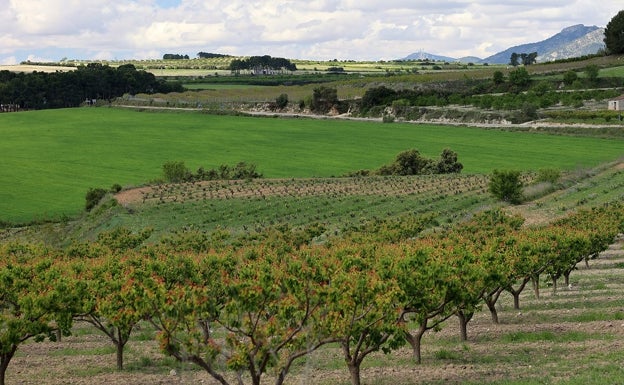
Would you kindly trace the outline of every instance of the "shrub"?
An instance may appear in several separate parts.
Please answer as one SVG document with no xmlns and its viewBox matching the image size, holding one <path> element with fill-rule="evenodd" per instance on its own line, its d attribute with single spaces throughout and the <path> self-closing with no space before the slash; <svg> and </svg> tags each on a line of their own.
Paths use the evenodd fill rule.
<svg viewBox="0 0 624 385">
<path fill-rule="evenodd" d="M 86 194 L 85 201 L 86 199 L 85 206 L 85 211 L 90 211 L 103 199 L 107 192 L 104 188 L 89 188 Z"/>
<path fill-rule="evenodd" d="M 165 181 L 173 183 L 177 183 L 185 181 L 190 179 L 191 174 L 189 170 L 185 165 L 183 161 L 170 161 L 163 164 L 163 174 Z"/>
<path fill-rule="evenodd" d="M 488 188 L 490 193 L 500 200 L 514 204 L 519 204 L 522 200 L 522 183 L 520 179 L 520 171 L 504 171 L 494 170 L 490 179 Z"/>
<path fill-rule="evenodd" d="M 117 193 L 121 191 L 122 190 L 122 186 L 119 184 L 113 184 L 111 187 L 111 192 L 113 193 Z"/>
<path fill-rule="evenodd" d="M 568 86 L 573 84 L 578 78 L 578 76 L 576 72 L 571 70 L 565 73 L 563 77 L 563 82 Z"/>
<path fill-rule="evenodd" d="M 545 169 L 540 169 L 537 176 L 536 181 L 539 182 L 549 182 L 553 184 L 556 184 L 559 180 L 561 176 L 560 170 L 551 168 L 547 168 Z"/>
<path fill-rule="evenodd" d="M 287 94 L 283 93 L 284 94 L 280 94 L 276 99 L 276 105 L 278 109 L 284 109 L 287 105 L 289 100 Z"/>
</svg>

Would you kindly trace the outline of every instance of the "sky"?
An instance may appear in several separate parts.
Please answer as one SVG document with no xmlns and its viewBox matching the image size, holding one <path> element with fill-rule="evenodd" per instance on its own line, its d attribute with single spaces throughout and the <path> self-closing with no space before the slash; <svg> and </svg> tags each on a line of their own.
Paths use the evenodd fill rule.
<svg viewBox="0 0 624 385">
<path fill-rule="evenodd" d="M 101 59 L 110 60 L 162 58 L 165 53 L 188 55 L 193 59 L 199 51 L 240 56 L 267 55 L 292 59 L 331 60 L 387 60 L 403 58 L 412 53 L 422 52 L 453 57 L 475 56 L 484 58 L 516 45 L 541 41 L 572 25 L 580 24 L 603 27 L 624 7 L 620 0 L 329 0 L 74 0 L 0 0 L 0 64 L 16 64 L 23 61 L 58 61 L 64 59 Z"/>
</svg>

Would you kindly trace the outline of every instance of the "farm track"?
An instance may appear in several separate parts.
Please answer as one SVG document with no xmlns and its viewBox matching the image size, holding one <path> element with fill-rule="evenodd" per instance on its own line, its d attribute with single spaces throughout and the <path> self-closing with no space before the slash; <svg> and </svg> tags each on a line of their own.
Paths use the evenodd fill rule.
<svg viewBox="0 0 624 385">
<path fill-rule="evenodd" d="M 439 332 L 428 332 L 423 339 L 423 365 L 415 365 L 411 360 L 409 349 L 403 348 L 388 355 L 377 353 L 366 362 L 362 372 L 364 384 L 411 384 L 415 385 L 453 383 L 507 383 L 514 380 L 523 380 L 522 384 L 533 383 L 556 383 L 570 379 L 579 381 L 591 371 L 601 372 L 602 368 L 624 367 L 624 321 L 618 315 L 623 306 L 602 304 L 597 308 L 583 306 L 605 298 L 604 288 L 595 288 L 610 283 L 610 277 L 623 275 L 624 253 L 624 237 L 596 260 L 591 261 L 589 270 L 581 262 L 570 278 L 574 289 L 563 288 L 554 296 L 546 285 L 542 289 L 542 298 L 538 301 L 528 289 L 521 294 L 521 306 L 528 309 L 513 310 L 511 296 L 505 294 L 501 297 L 499 309 L 500 325 L 491 324 L 488 311 L 478 312 L 468 326 L 469 342 L 459 343 L 456 320 L 450 319 Z M 8 374 L 8 384 L 39 384 L 43 385 L 72 384 L 150 385 L 155 384 L 216 384 L 207 374 L 193 366 L 178 364 L 160 354 L 156 342 L 143 338 L 131 340 L 127 347 L 126 362 L 127 370 L 120 372 L 114 370 L 115 357 L 113 348 L 106 338 L 84 325 L 78 324 L 75 328 L 76 334 L 59 342 L 28 343 L 21 347 L 11 364 Z M 324 347 L 297 365 L 287 380 L 286 384 L 349 384 L 348 370 L 343 366 L 340 351 L 334 347 Z M 618 300 L 624 288 L 624 280 L 609 287 L 609 299 Z M 602 314 L 602 320 L 579 320 L 582 312 Z M 262 384 L 272 383 L 270 376 Z M 139 335 L 148 330 L 138 330 Z"/>
</svg>

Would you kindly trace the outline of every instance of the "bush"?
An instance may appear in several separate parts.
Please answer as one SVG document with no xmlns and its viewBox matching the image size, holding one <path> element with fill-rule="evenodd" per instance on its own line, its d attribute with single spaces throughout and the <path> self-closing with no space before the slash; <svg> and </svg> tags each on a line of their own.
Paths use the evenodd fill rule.
<svg viewBox="0 0 624 385">
<path fill-rule="evenodd" d="M 289 99 L 287 94 L 283 93 L 284 94 L 280 94 L 276 99 L 276 105 L 278 109 L 284 109 L 288 104 Z"/>
<path fill-rule="evenodd" d="M 163 164 L 163 174 L 165 181 L 173 183 L 178 183 L 189 180 L 191 175 L 190 171 L 185 165 L 183 161 L 170 161 Z"/>
<path fill-rule="evenodd" d="M 520 179 L 520 171 L 504 171 L 494 170 L 490 179 L 489 186 L 488 185 L 489 192 L 497 198 L 503 201 L 514 204 L 518 204 L 522 202 L 522 183 Z"/>
<path fill-rule="evenodd" d="M 545 169 L 540 169 L 537 176 L 536 181 L 539 182 L 549 182 L 553 184 L 556 184 L 559 180 L 561 176 L 560 170 L 551 168 L 547 168 Z"/>
<path fill-rule="evenodd" d="M 85 201 L 86 199 L 85 206 L 85 210 L 90 211 L 102 200 L 107 193 L 106 189 L 100 188 L 90 188 L 86 194 Z"/>
<path fill-rule="evenodd" d="M 122 190 L 122 186 L 119 184 L 113 184 L 111 187 L 111 192 L 113 193 L 117 193 L 121 191 Z"/>
</svg>

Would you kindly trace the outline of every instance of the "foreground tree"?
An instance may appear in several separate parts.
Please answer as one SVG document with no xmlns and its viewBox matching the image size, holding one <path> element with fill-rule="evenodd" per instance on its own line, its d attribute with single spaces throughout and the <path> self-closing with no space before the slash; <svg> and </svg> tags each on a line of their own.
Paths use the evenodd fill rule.
<svg viewBox="0 0 624 385">
<path fill-rule="evenodd" d="M 519 204 L 522 200 L 522 189 L 523 185 L 521 180 L 519 171 L 507 170 L 509 171 L 501 170 L 494 170 L 490 178 L 489 187 L 488 185 L 489 192 L 497 198 L 503 201 L 514 204 Z"/>
<path fill-rule="evenodd" d="M 42 248 L 18 244 L 0 245 L 0 327 L 0 385 L 4 385 L 8 366 L 20 345 L 30 339 L 42 341 L 46 338 L 57 340 L 57 330 L 68 336 L 72 323 L 72 316 L 75 310 L 72 306 L 77 300 L 71 283 L 64 273 L 64 267 L 61 262 L 55 262 L 55 255 Z"/>
<path fill-rule="evenodd" d="M 208 255 L 195 262 L 195 269 L 183 274 L 157 274 L 147 290 L 153 308 L 157 310 L 152 316 L 152 321 L 160 331 L 161 346 L 165 352 L 180 360 L 193 362 L 205 370 L 210 376 L 223 385 L 229 384 L 228 371 L 235 371 L 238 384 L 243 384 L 244 378 L 250 378 L 253 385 L 259 385 L 264 374 L 271 371 L 275 376 L 275 385 L 283 383 L 293 363 L 326 342 L 313 321 L 317 316 L 320 307 L 325 301 L 320 283 L 328 281 L 317 263 L 320 259 L 305 252 L 290 254 L 281 254 L 260 247 L 243 250 L 239 253 L 230 255 Z M 165 271 L 173 269 L 164 265 L 170 265 L 170 257 L 159 261 Z"/>
<path fill-rule="evenodd" d="M 323 316 L 319 321 L 321 330 L 340 344 L 345 362 L 349 370 L 352 385 L 361 385 L 361 365 L 364 359 L 372 353 L 380 350 L 387 352 L 401 342 L 403 326 L 398 322 L 401 292 L 396 279 L 392 272 L 396 258 L 378 250 L 374 246 L 368 247 L 360 245 L 356 246 L 345 245 L 332 249 L 328 260 L 332 262 L 333 270 L 329 271 L 328 292 L 327 301 L 322 310 Z"/>
<path fill-rule="evenodd" d="M 605 29 L 605 33 L 604 42 L 606 46 L 607 52 L 610 54 L 619 54 L 624 53 L 624 9 L 615 15 L 607 25 Z"/>
</svg>

